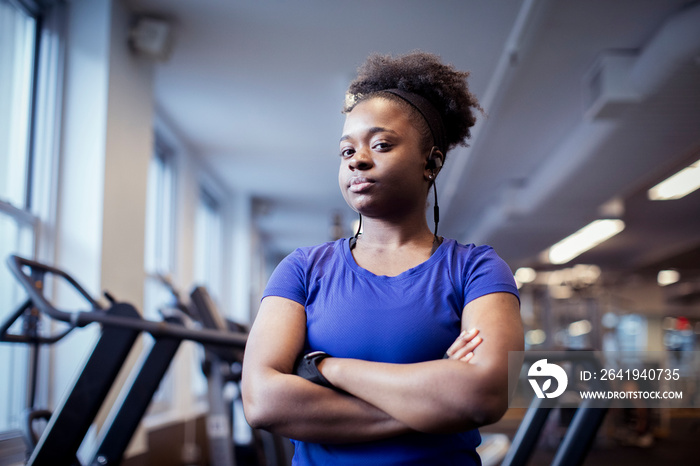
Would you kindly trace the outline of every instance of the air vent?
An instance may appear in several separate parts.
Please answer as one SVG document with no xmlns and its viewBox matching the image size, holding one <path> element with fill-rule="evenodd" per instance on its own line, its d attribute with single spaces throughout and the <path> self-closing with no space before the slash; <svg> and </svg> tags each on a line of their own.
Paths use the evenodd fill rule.
<svg viewBox="0 0 700 466">
<path fill-rule="evenodd" d="M 585 113 L 586 117 L 591 119 L 604 118 L 614 118 L 618 116 L 632 104 L 640 101 L 640 96 L 633 89 L 629 82 L 630 72 L 638 56 L 630 51 L 618 52 L 608 52 L 599 57 L 594 65 L 584 78 L 584 85 Z"/>
</svg>

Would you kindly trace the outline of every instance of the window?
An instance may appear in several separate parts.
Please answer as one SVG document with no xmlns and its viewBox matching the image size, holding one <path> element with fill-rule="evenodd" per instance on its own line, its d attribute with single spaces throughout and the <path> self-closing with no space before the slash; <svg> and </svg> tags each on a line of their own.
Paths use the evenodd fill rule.
<svg viewBox="0 0 700 466">
<path fill-rule="evenodd" d="M 30 354 L 28 346 L 23 344 L 0 343 L 0 432 L 21 427 L 23 420 L 21 416 L 22 411 L 27 407 L 26 392 L 26 386 Z M 17 254 L 27 257 L 32 257 L 34 249 L 34 230 L 32 225 L 25 224 L 5 212 L 0 212 L 0 255 L 3 260 L 0 266 L 0 320 L 4 321 L 27 297 L 16 283 L 4 263 L 9 254 Z M 12 332 L 18 332 L 19 325 L 15 325 Z"/>
<path fill-rule="evenodd" d="M 174 172 L 171 151 L 157 139 L 154 155 L 151 160 L 148 177 L 146 223 L 145 268 L 147 274 L 153 278 L 158 274 L 170 274 L 173 270 L 174 221 L 173 217 L 174 195 Z M 152 317 L 157 309 L 162 303 L 162 294 L 158 293 L 150 297 L 148 284 L 144 313 Z M 166 289 L 156 280 L 150 280 L 158 283 L 158 288 L 167 293 Z"/>
<path fill-rule="evenodd" d="M 35 234 L 37 219 L 29 212 L 30 202 L 30 143 L 32 116 L 37 19 L 6 0 L 0 0 L 0 260 L 0 319 L 4 319 L 26 298 L 4 265 L 5 260 L 10 253 L 33 257 L 35 250 Z M 26 384 L 29 361 L 29 349 L 25 345 L 3 344 L 0 348 L 0 425 L 0 432 L 21 426 L 21 412 L 26 406 Z"/>
<path fill-rule="evenodd" d="M 21 209 L 29 207 L 30 202 L 29 193 L 30 142 L 33 92 L 34 86 L 34 61 L 36 45 L 36 35 L 37 19 L 6 0 L 0 0 L 0 197 L 3 201 Z"/>
<path fill-rule="evenodd" d="M 216 199 L 206 189 L 201 189 L 196 213 L 195 226 L 195 280 L 198 284 L 206 286 L 213 298 L 220 299 L 222 290 L 222 219 L 220 206 Z"/>
<path fill-rule="evenodd" d="M 158 319 L 158 309 L 171 301 L 171 294 L 158 278 L 159 274 L 166 276 L 172 274 L 173 268 L 173 247 L 174 241 L 173 228 L 174 172 L 171 151 L 157 140 L 154 154 L 150 164 L 148 176 L 146 220 L 145 269 L 148 279 L 145 287 L 144 308 L 143 313 L 147 318 Z"/>
<path fill-rule="evenodd" d="M 16 254 L 30 258 L 37 258 L 39 246 L 47 250 L 46 238 L 40 239 L 41 225 L 49 220 L 54 158 L 52 141 L 56 125 L 54 110 L 57 100 L 59 57 L 58 48 L 60 43 L 58 17 L 55 9 L 29 10 L 23 6 L 27 3 L 8 0 L 0 0 L 0 323 L 27 298 L 4 264 L 9 254 Z M 0 343 L 0 432 L 18 428 L 24 423 L 21 413 L 27 406 L 28 382 L 31 353 L 27 345 Z M 39 393 L 37 404 L 44 403 L 47 395 L 45 389 Z M 13 333 L 21 332 L 21 321 L 12 328 Z M 47 377 L 42 365 L 38 378 Z"/>
</svg>

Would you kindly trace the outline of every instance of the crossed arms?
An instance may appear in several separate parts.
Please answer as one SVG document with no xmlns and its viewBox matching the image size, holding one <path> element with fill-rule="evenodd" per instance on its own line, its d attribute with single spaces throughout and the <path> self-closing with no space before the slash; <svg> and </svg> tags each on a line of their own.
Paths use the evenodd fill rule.
<svg viewBox="0 0 700 466">
<path fill-rule="evenodd" d="M 247 420 L 253 427 L 265 429 L 286 437 L 317 443 L 350 443 L 383 439 L 413 431 L 438 433 L 464 431 L 494 422 L 500 418 L 508 407 L 508 351 L 523 351 L 523 333 L 517 297 L 508 293 L 493 293 L 477 298 L 464 307 L 462 321 L 463 332 L 447 352 L 451 358 L 412 364 L 390 364 L 340 358 L 325 358 L 319 366 L 321 372 L 338 390 L 334 390 L 315 384 L 293 374 L 294 363 L 304 346 L 306 331 L 306 320 L 303 306 L 286 298 L 268 297 L 263 300 L 256 320 L 250 332 L 243 365 L 242 395 Z M 471 334 L 466 334 L 469 329 L 479 329 Z"/>
</svg>

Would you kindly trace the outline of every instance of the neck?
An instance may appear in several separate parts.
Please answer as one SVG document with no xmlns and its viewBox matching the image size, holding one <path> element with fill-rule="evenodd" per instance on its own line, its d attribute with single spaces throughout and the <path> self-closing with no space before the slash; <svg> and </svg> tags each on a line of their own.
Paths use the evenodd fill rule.
<svg viewBox="0 0 700 466">
<path fill-rule="evenodd" d="M 363 232 L 361 236 L 361 242 L 368 246 L 373 246 L 383 248 L 396 248 L 410 244 L 430 244 L 434 239 L 433 233 L 428 226 L 423 213 L 419 219 L 404 219 L 400 222 L 393 222 L 382 219 L 376 219 L 363 217 Z"/>
<path fill-rule="evenodd" d="M 363 233 L 356 242 L 352 237 L 349 246 L 355 261 L 359 266 L 377 275 L 395 276 L 424 262 L 432 256 L 442 242 L 434 236 L 423 216 L 421 222 L 397 224 L 370 218 L 363 220 Z"/>
</svg>

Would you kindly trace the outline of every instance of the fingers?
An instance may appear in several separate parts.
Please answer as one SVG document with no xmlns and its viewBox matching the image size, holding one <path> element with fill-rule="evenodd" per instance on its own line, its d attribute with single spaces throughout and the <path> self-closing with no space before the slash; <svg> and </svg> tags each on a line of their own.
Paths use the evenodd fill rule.
<svg viewBox="0 0 700 466">
<path fill-rule="evenodd" d="M 468 362 L 474 355 L 473 350 L 483 341 L 481 337 L 477 336 L 467 343 L 462 347 L 456 350 L 450 357 L 450 359 L 461 360 L 459 361 Z"/>
<path fill-rule="evenodd" d="M 478 329 L 470 329 L 472 330 L 462 332 L 460 335 L 446 352 L 450 359 L 459 360 L 466 362 L 470 360 L 473 356 L 473 350 L 483 341 L 481 337 L 477 336 L 479 332 Z"/>
<path fill-rule="evenodd" d="M 459 358 L 459 361 L 464 362 L 468 362 L 473 358 L 474 354 L 474 353 L 470 351 L 471 352 L 467 353 L 464 357 Z"/>
</svg>

